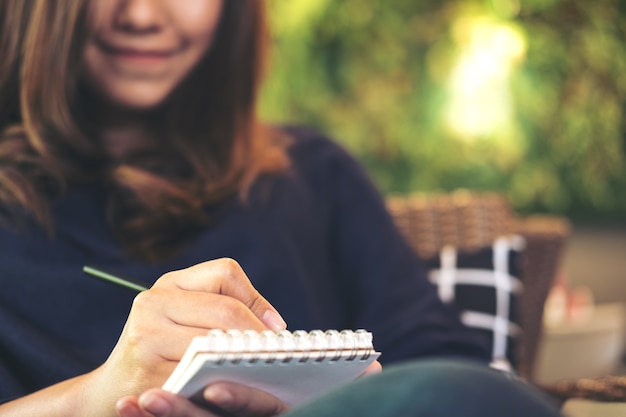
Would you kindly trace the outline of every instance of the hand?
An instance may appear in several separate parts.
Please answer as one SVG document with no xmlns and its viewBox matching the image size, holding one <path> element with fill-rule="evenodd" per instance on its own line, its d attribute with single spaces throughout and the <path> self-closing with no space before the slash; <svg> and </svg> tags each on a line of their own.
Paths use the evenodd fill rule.
<svg viewBox="0 0 626 417">
<path fill-rule="evenodd" d="M 249 417 L 266 417 L 275 416 L 288 411 L 289 407 L 271 394 L 238 384 L 226 382 L 219 382 L 207 386 L 202 393 L 202 398 L 192 402 L 175 394 L 159 389 L 151 389 L 145 392 L 138 397 L 126 397 L 117 402 L 117 409 L 119 417 L 222 417 L 226 416 Z"/>
<path fill-rule="evenodd" d="M 193 337 L 206 334 L 207 330 L 214 328 L 227 329 L 282 330 L 287 326 L 275 309 L 255 290 L 239 265 L 231 259 L 220 259 L 199 264 L 186 269 L 165 274 L 150 289 L 139 294 L 136 298 L 121 336 L 106 363 L 91 374 L 87 390 L 84 395 L 85 404 L 100 404 L 113 413 L 113 406 L 118 399 L 127 395 L 137 395 L 151 388 L 161 386 L 178 362 Z"/>
<path fill-rule="evenodd" d="M 145 392 L 138 397 L 129 396 L 121 399 L 117 404 L 118 416 L 123 417 L 209 417 L 229 415 L 235 415 L 239 417 L 251 417 L 274 416 L 288 411 L 288 406 L 273 396 L 265 392 L 233 383 L 223 382 L 212 384 L 205 388 L 202 394 L 202 404 L 192 402 L 175 394 L 158 389 L 152 389 Z M 364 371 L 361 377 L 381 372 L 383 366 L 376 360 Z"/>
</svg>

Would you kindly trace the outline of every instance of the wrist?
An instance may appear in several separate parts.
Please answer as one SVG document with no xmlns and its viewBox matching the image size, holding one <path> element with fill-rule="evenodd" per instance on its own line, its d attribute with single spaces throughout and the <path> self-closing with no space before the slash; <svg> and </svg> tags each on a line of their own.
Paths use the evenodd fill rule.
<svg viewBox="0 0 626 417">
<path fill-rule="evenodd" d="M 89 407 L 93 405 L 88 399 L 89 397 L 86 393 L 90 378 L 88 374 L 69 379 L 64 381 L 9 402 L 0 405 L 0 414 L 15 417 L 23 417 L 37 415 L 41 415 L 42 410 L 46 410 L 45 415 L 48 417 L 81 417 L 93 415 L 106 416 L 113 416 L 116 414 L 105 413 L 92 413 L 95 407 Z M 111 410 L 115 413 L 115 408 Z"/>
</svg>

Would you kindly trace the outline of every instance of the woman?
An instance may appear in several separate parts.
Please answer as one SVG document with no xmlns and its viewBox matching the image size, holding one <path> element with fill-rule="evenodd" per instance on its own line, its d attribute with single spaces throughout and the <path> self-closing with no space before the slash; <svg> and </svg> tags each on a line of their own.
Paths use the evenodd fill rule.
<svg viewBox="0 0 626 417">
<path fill-rule="evenodd" d="M 224 382 L 207 387 L 199 405 L 154 388 L 162 385 L 191 339 L 212 328 L 285 329 L 284 316 L 292 329 L 335 328 L 366 328 L 372 331 L 383 363 L 436 355 L 459 355 L 485 362 L 487 354 L 481 339 L 460 325 L 454 312 L 445 308 L 425 278 L 422 268 L 393 226 L 380 198 L 360 168 L 341 149 L 319 135 L 300 129 L 276 129 L 258 122 L 255 106 L 267 39 L 261 0 L 184 0 L 7 0 L 1 4 L 0 73 L 0 211 L 4 226 L 0 231 L 0 329 L 2 333 L 0 379 L 0 415 L 83 415 L 87 416 L 210 415 L 214 405 L 240 415 L 275 415 L 288 409 L 270 394 Z M 154 284 L 140 295 L 83 276 L 81 269 L 89 263 Z"/>
</svg>

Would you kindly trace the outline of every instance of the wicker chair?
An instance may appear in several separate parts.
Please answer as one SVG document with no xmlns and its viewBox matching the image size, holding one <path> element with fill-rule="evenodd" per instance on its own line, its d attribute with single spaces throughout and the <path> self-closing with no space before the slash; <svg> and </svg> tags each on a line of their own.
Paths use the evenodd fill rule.
<svg viewBox="0 0 626 417">
<path fill-rule="evenodd" d="M 471 251 L 490 246 L 496 237 L 507 234 L 515 233 L 523 236 L 527 242 L 522 261 L 522 277 L 525 287 L 521 300 L 519 313 L 523 334 L 518 355 L 518 371 L 521 376 L 532 382 L 533 368 L 542 331 L 543 306 L 547 297 L 560 262 L 565 242 L 570 232 L 570 224 L 566 219 L 554 216 L 531 216 L 523 218 L 516 215 L 502 195 L 495 193 L 479 193 L 464 191 L 458 191 L 454 193 L 430 195 L 390 196 L 387 200 L 388 207 L 397 225 L 414 248 L 419 256 L 425 258 L 436 256 L 444 245 L 453 245 L 463 251 Z"/>
<path fill-rule="evenodd" d="M 523 336 L 518 354 L 518 373 L 533 384 L 533 370 L 542 333 L 543 307 L 561 260 L 561 256 L 571 229 L 568 221 L 562 217 L 533 215 L 528 217 L 517 216 L 503 196 L 496 193 L 482 193 L 463 191 L 457 191 L 452 193 L 404 196 L 391 196 L 387 199 L 388 207 L 397 224 L 419 256 L 426 258 L 436 256 L 444 245 L 449 244 L 465 251 L 473 251 L 490 245 L 494 238 L 504 234 L 515 233 L 522 235 L 527 242 L 522 263 L 522 279 L 525 285 L 519 312 L 523 331 Z M 540 387 L 561 402 L 572 398 L 606 402 L 626 402 L 626 376 L 610 375 L 599 377 L 564 380 Z"/>
</svg>

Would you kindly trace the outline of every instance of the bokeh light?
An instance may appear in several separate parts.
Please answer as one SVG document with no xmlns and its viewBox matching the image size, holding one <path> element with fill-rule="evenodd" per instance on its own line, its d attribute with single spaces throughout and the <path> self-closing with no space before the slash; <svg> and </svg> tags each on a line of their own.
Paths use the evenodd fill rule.
<svg viewBox="0 0 626 417">
<path fill-rule="evenodd" d="M 383 193 L 453 190 L 457 188 L 486 189 L 504 192 L 518 211 L 544 211 L 592 221 L 625 222 L 626 198 L 626 98 L 626 2 L 619 0 L 433 0 L 341 0 L 272 0 L 268 2 L 274 29 L 274 50 L 271 69 L 262 97 L 262 115 L 270 121 L 306 124 L 326 132 L 347 147 L 366 167 Z"/>
</svg>

